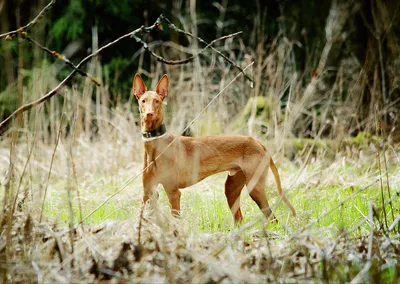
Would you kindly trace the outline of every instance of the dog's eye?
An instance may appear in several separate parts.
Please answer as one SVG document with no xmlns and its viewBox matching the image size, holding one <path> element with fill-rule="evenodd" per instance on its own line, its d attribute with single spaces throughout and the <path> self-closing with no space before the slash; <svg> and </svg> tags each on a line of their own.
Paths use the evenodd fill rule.
<svg viewBox="0 0 400 284">
<path fill-rule="evenodd" d="M 145 100 L 143 98 L 142 103 L 145 103 Z"/>
<path fill-rule="evenodd" d="M 158 104 L 160 101 L 159 100 L 155 100 L 156 103 Z"/>
</svg>

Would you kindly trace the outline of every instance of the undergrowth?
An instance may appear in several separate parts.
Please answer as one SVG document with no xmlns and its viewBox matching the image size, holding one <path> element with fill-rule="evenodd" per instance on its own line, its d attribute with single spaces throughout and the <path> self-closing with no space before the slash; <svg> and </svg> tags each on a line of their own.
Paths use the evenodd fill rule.
<svg viewBox="0 0 400 284">
<path fill-rule="evenodd" d="M 101 82 L 103 87 L 95 88 L 90 80 L 62 88 L 60 95 L 16 118 L 0 139 L 0 197 L 2 201 L 0 247 L 0 282 L 90 282 L 114 279 L 135 282 L 207 283 L 306 282 L 400 282 L 400 229 L 399 225 L 400 191 L 399 143 L 396 139 L 398 108 L 398 101 L 382 105 L 378 67 L 372 81 L 366 77 L 363 63 L 353 56 L 338 63 L 338 72 L 332 72 L 327 63 L 337 38 L 345 41 L 344 25 L 353 12 L 345 2 L 333 1 L 326 25 L 326 40 L 322 53 L 309 51 L 314 63 L 306 63 L 303 74 L 296 73 L 293 43 L 281 33 L 267 44 L 261 38 L 257 48 L 231 41 L 216 47 L 242 67 L 257 59 L 248 72 L 255 80 L 253 89 L 242 76 L 231 85 L 189 129 L 193 136 L 213 134 L 244 134 L 254 136 L 265 144 L 277 164 L 286 195 L 298 212 L 295 218 L 280 200 L 270 173 L 265 190 L 270 205 L 280 222 L 269 224 L 244 189 L 241 196 L 241 205 L 245 222 L 235 227 L 224 193 L 225 173 L 218 174 L 182 191 L 182 217 L 171 217 L 167 198 L 161 187 L 158 205 L 151 208 L 142 206 L 143 189 L 141 179 L 143 148 L 140 138 L 139 114 L 132 93 L 129 100 L 110 105 L 110 78 L 104 75 L 99 61 L 93 60 L 87 68 Z M 229 63 L 218 59 L 212 51 L 208 50 L 188 64 L 168 66 L 152 59 L 148 70 L 141 70 L 148 82 L 157 82 L 162 72 L 166 72 L 171 80 L 166 108 L 167 130 L 179 134 L 236 75 Z M 30 70 L 33 79 L 21 88 L 21 104 L 36 100 L 57 84 L 58 65 L 45 63 Z M 157 53 L 181 52 L 181 47 L 173 43 L 151 47 Z M 262 22 L 260 13 L 253 29 L 256 34 Z M 394 95 L 397 88 L 394 84 L 387 87 Z M 199 46 L 194 45 L 187 49 L 194 52 Z M 191 31 L 197 35 L 197 28 L 194 24 Z"/>
</svg>

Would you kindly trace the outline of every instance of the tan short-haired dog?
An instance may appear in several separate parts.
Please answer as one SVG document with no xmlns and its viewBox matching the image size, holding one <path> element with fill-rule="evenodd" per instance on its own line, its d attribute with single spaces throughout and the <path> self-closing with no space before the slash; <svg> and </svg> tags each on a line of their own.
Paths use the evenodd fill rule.
<svg viewBox="0 0 400 284">
<path fill-rule="evenodd" d="M 180 198 L 181 194 L 179 189 L 188 187 L 211 175 L 225 171 L 229 172 L 225 185 L 225 194 L 236 223 L 242 221 L 242 216 L 240 208 L 240 195 L 245 184 L 250 195 L 267 218 L 274 216 L 267 202 L 264 188 L 268 168 L 270 167 L 275 179 L 278 191 L 282 199 L 292 211 L 293 215 L 296 215 L 296 211 L 287 199 L 282 190 L 279 174 L 271 157 L 264 146 L 252 137 L 233 135 L 209 136 L 197 138 L 187 137 L 180 137 L 166 150 L 167 146 L 177 137 L 167 132 L 164 123 L 164 111 L 162 102 L 168 94 L 168 78 L 165 74 L 157 85 L 155 91 L 148 91 L 140 75 L 136 74 L 133 80 L 134 93 L 139 103 L 141 118 L 141 129 L 144 142 L 144 168 L 148 168 L 143 172 L 144 202 L 157 195 L 155 190 L 158 185 L 162 184 L 168 196 L 173 215 L 179 215 L 180 209 Z M 164 150 L 166 151 L 156 160 L 155 160 Z"/>
</svg>

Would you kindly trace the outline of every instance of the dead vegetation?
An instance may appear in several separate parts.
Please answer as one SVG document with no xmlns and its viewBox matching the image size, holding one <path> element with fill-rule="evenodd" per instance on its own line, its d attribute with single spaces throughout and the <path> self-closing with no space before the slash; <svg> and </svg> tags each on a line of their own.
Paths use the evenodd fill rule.
<svg viewBox="0 0 400 284">
<path fill-rule="evenodd" d="M 359 155 L 346 156 L 346 152 L 338 152 L 334 162 L 325 159 L 321 148 L 307 160 L 307 153 L 296 155 L 295 159 L 282 158 L 280 170 L 284 187 L 299 214 L 297 218 L 288 218 L 277 198 L 273 196 L 274 189 L 267 191 L 280 223 L 271 227 L 265 225 L 264 217 L 257 214 L 256 208 L 244 208 L 245 223 L 234 228 L 222 190 L 224 177 L 206 181 L 196 187 L 183 192 L 183 218 L 177 219 L 171 217 L 166 199 L 153 211 L 140 205 L 142 191 L 140 180 L 135 182 L 109 202 L 114 205 L 96 219 L 89 219 L 79 226 L 80 220 L 122 186 L 122 180 L 140 170 L 140 162 L 132 163 L 130 157 L 120 158 L 118 167 L 112 163 L 118 152 L 118 148 L 110 148 L 110 153 L 90 158 L 95 150 L 99 152 L 107 146 L 104 140 L 90 143 L 78 140 L 74 150 L 80 154 L 74 157 L 79 195 L 76 187 L 71 193 L 74 206 L 73 215 L 68 217 L 67 179 L 68 141 L 61 139 L 53 164 L 53 168 L 43 220 L 39 222 L 40 208 L 34 204 L 41 204 L 43 191 L 36 175 L 31 175 L 31 181 L 23 183 L 12 222 L 3 218 L 0 244 L 2 281 L 15 283 L 29 281 L 41 283 L 62 282 L 125 281 L 138 283 L 161 282 L 183 283 L 280 282 L 379 282 L 398 281 L 400 240 L 399 235 L 399 185 L 397 145 L 392 152 L 385 152 L 388 170 L 388 181 L 378 170 L 378 164 L 374 153 L 359 149 Z M 198 219 L 207 212 L 226 208 L 224 220 L 206 220 L 207 224 L 229 225 L 215 230 L 200 228 Z M 33 154 L 30 163 L 37 165 L 50 161 L 53 153 L 51 148 L 41 144 L 40 151 Z M 23 170 L 30 148 L 21 146 L 16 169 Z M 197 195 L 206 201 L 206 206 L 189 203 L 187 196 Z M 328 195 L 330 209 L 317 203 Z M 385 185 L 380 187 L 379 178 L 390 183 L 390 196 Z M 48 172 L 47 165 L 38 170 L 44 178 Z M 121 218 L 114 214 L 118 210 L 129 210 Z M 355 220 L 348 220 L 346 214 L 353 214 Z M 384 200 L 381 199 L 380 189 L 384 190 Z M 77 206 L 80 200 L 84 211 Z M 386 211 L 381 210 L 384 201 Z M 271 180 L 267 188 L 273 187 Z M 25 190 L 31 186 L 36 190 Z M 214 206 L 214 199 L 220 201 Z"/>
<path fill-rule="evenodd" d="M 284 236 L 268 231 L 254 233 L 248 241 L 243 238 L 243 228 L 235 228 L 229 233 L 206 234 L 188 230 L 186 221 L 169 218 L 165 211 L 157 216 L 164 216 L 158 221 L 145 213 L 140 227 L 138 217 L 124 221 L 108 221 L 99 226 L 83 226 L 73 230 L 71 240 L 68 229 L 43 223 L 39 224 L 33 221 L 30 216 L 18 215 L 11 231 L 12 238 L 7 250 L 3 245 L 1 249 L 2 257 L 1 273 L 2 281 L 15 283 L 29 281 L 41 283 L 58 282 L 88 282 L 111 279 L 132 282 L 208 283 L 301 282 L 305 281 L 362 282 L 398 282 L 399 276 L 400 237 L 385 235 L 371 222 L 371 234 L 351 237 L 345 232 L 335 238 L 323 238 L 316 232 L 307 232 Z M 138 238 L 139 233 L 141 238 L 139 243 Z"/>
<path fill-rule="evenodd" d="M 244 68 L 254 59 L 255 63 L 249 73 L 254 79 L 254 89 L 243 76 L 199 118 L 190 129 L 193 135 L 232 133 L 250 134 L 264 141 L 278 162 L 284 188 L 300 215 L 297 219 L 289 218 L 281 211 L 278 200 L 269 192 L 280 221 L 278 225 L 266 225 L 248 205 L 246 222 L 241 227 L 233 227 L 229 213 L 220 212 L 227 208 L 218 178 L 202 184 L 185 194 L 213 201 L 206 204 L 187 199 L 183 203 L 183 219 L 173 219 L 163 204 L 153 212 L 141 208 L 141 143 L 139 139 L 138 112 L 133 99 L 110 106 L 110 81 L 99 62 L 92 58 L 87 72 L 100 80 L 101 87 L 95 87 L 90 80 L 60 90 L 62 96 L 21 115 L 3 135 L 0 142 L 0 194 L 2 201 L 0 244 L 0 278 L 2 282 L 74 282 L 111 281 L 192 283 L 317 282 L 400 282 L 399 184 L 398 100 L 386 102 L 389 94 L 395 94 L 399 77 L 396 72 L 398 61 L 387 62 L 389 84 L 384 86 L 381 65 L 370 66 L 371 58 L 366 58 L 364 63 L 353 57 L 342 59 L 333 77 L 326 63 L 338 39 L 344 42 L 346 34 L 343 30 L 346 20 L 358 7 L 334 1 L 326 24 L 327 38 L 322 54 L 311 53 L 303 74 L 295 73 L 294 46 L 298 43 L 278 34 L 269 45 L 264 45 L 262 39 L 257 47 L 249 47 L 240 42 L 229 41 L 215 48 Z M 165 66 L 153 59 L 149 70 L 139 69 L 154 85 L 164 67 L 172 81 L 167 110 L 168 129 L 180 133 L 236 75 L 228 61 L 216 58 L 214 52 L 207 50 L 187 65 Z M 37 100 L 57 83 L 56 76 L 60 66 L 44 63 L 31 71 L 33 80 L 21 89 L 21 105 Z M 153 47 L 155 52 L 163 55 L 184 50 L 192 55 L 202 50 L 194 43 L 186 48 L 171 41 Z M 261 29 L 262 15 L 258 14 L 254 33 Z M 386 29 L 387 37 L 394 38 L 392 30 Z M 143 60 L 144 48 L 135 55 Z M 372 69 L 374 75 L 371 80 L 367 73 Z M 237 47 L 238 54 L 229 51 Z M 191 31 L 197 35 L 195 24 Z M 85 219 L 91 211 L 96 214 Z"/>
</svg>

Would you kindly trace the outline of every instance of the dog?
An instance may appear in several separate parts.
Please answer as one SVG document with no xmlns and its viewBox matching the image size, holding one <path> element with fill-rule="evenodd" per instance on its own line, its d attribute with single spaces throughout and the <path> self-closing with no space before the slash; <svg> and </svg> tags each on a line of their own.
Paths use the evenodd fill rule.
<svg viewBox="0 0 400 284">
<path fill-rule="evenodd" d="M 167 132 L 164 122 L 164 114 L 163 101 L 168 95 L 169 80 L 167 75 L 162 76 L 154 91 L 148 91 L 140 75 L 136 74 L 133 79 L 133 90 L 138 102 L 140 111 L 142 138 L 144 142 L 143 202 L 157 199 L 156 187 L 161 183 L 167 194 L 171 207 L 171 211 L 174 216 L 180 216 L 180 200 L 181 194 L 180 189 L 185 188 L 197 183 L 207 177 L 217 173 L 227 171 L 228 175 L 225 184 L 225 194 L 235 222 L 240 223 L 243 218 L 240 208 L 240 194 L 245 185 L 250 195 L 267 219 L 271 218 L 277 220 L 270 208 L 266 196 L 264 187 L 268 168 L 270 168 L 274 176 L 279 195 L 295 216 L 297 212 L 286 197 L 282 190 L 279 173 L 265 146 L 251 136 L 228 135 L 210 136 L 195 138 L 191 137 L 177 136 Z"/>
</svg>

